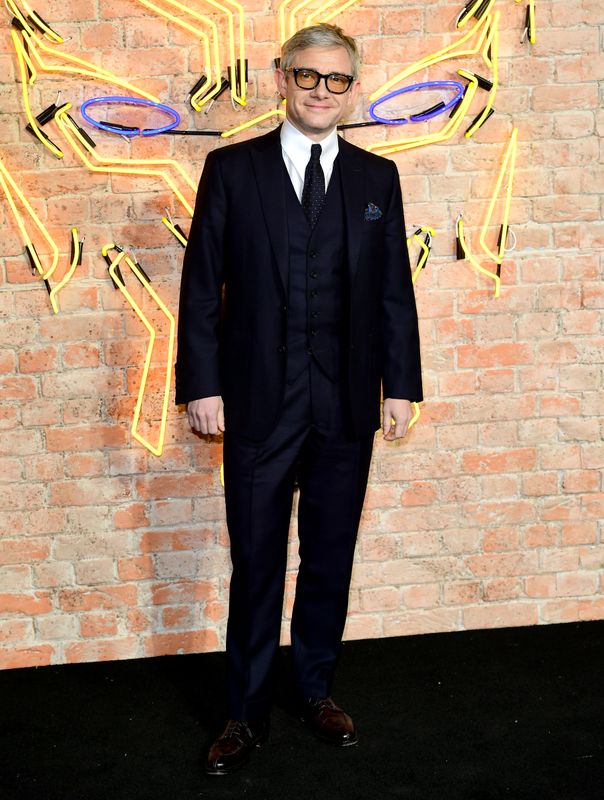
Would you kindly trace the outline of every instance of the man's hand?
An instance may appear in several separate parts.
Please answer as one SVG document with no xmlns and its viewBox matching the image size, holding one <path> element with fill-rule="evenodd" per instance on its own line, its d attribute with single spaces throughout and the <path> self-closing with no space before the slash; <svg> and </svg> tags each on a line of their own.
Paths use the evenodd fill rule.
<svg viewBox="0 0 604 800">
<path fill-rule="evenodd" d="M 390 441 L 404 437 L 406 435 L 413 413 L 411 402 L 405 399 L 385 398 L 383 405 L 383 439 Z"/>
<path fill-rule="evenodd" d="M 192 401 L 187 404 L 187 414 L 189 423 L 193 429 L 203 434 L 216 434 L 225 430 L 224 421 L 224 408 L 221 396 L 211 396 Z"/>
</svg>

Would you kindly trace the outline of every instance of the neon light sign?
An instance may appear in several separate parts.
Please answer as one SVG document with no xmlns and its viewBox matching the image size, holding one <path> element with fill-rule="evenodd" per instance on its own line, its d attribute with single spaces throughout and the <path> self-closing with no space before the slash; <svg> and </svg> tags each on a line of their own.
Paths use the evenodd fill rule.
<svg viewBox="0 0 604 800">
<path fill-rule="evenodd" d="M 115 173 L 138 175 L 156 176 L 164 180 L 186 211 L 189 216 L 193 216 L 193 207 L 184 196 L 170 175 L 163 170 L 155 167 L 172 166 L 195 192 L 196 186 L 180 164 L 176 161 L 168 159 L 151 159 L 139 160 L 135 159 L 103 158 L 99 156 L 68 113 L 71 108 L 71 103 L 66 103 L 56 111 L 54 119 L 66 140 L 88 169 L 94 172 Z M 100 164 L 94 164 L 88 156 L 92 158 Z"/>
<path fill-rule="evenodd" d="M 177 111 L 166 105 L 159 103 L 155 103 L 147 99 L 118 96 L 105 96 L 87 99 L 80 107 L 80 112 L 85 120 L 97 128 L 108 132 L 126 136 L 152 136 L 172 130 L 180 124 L 180 116 Z M 107 104 L 141 106 L 157 110 L 172 117 L 172 121 L 168 125 L 143 129 L 123 126 L 106 122 L 97 121 L 88 114 L 88 107 Z"/>
<path fill-rule="evenodd" d="M 366 149 L 385 155 L 446 140 L 452 137 L 459 127 L 473 99 L 478 86 L 478 82 L 475 76 L 462 70 L 458 70 L 458 74 L 468 80 L 469 84 L 466 89 L 461 102 L 448 122 L 440 131 L 418 137 L 410 137 L 405 139 L 380 142 L 370 145 Z"/>
<path fill-rule="evenodd" d="M 369 108 L 369 115 L 377 122 L 392 125 L 401 125 L 410 122 L 421 122 L 443 113 L 459 103 L 463 95 L 465 87 L 457 81 L 428 81 L 397 89 L 373 102 Z M 439 103 L 434 107 L 419 114 L 412 114 L 407 118 L 393 118 L 383 117 L 377 114 L 376 109 L 382 104 L 393 98 L 406 93 L 425 90 L 435 90 L 438 89 L 455 90 L 451 100 Z"/>
<path fill-rule="evenodd" d="M 504 155 L 496 184 L 482 228 L 479 239 L 481 249 L 496 266 L 495 272 L 483 266 L 471 251 L 465 237 L 465 228 L 463 218 L 459 214 L 456 224 L 456 235 L 458 246 L 458 255 L 468 259 L 474 268 L 494 281 L 495 287 L 494 296 L 499 298 L 501 281 L 500 277 L 501 267 L 504 258 L 509 228 L 509 216 L 510 212 L 517 145 L 518 128 L 514 128 L 511 133 L 509 141 Z M 486 236 L 491 223 L 495 205 L 500 195 L 504 177 L 508 175 L 503 214 L 503 220 L 500 228 L 497 252 L 493 251 L 486 243 Z"/>
<path fill-rule="evenodd" d="M 109 265 L 109 273 L 113 282 L 128 302 L 149 333 L 149 340 L 131 428 L 132 436 L 156 456 L 162 455 L 165 436 L 175 336 L 175 318 L 152 287 L 149 279 L 142 268 L 121 249 L 112 260 L 109 255 L 110 250 L 119 249 L 111 242 L 103 247 L 102 254 Z M 156 337 L 156 330 L 126 287 L 119 266 L 123 261 L 143 286 L 148 295 L 152 298 L 169 322 L 168 348 L 166 356 L 162 407 L 158 439 L 155 445 L 138 430 L 142 407 L 146 389 L 149 370 Z"/>
</svg>

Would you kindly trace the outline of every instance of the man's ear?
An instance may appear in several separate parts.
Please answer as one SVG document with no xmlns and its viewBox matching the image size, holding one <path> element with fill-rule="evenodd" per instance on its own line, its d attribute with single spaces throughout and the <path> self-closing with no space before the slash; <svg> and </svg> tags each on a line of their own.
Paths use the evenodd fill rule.
<svg viewBox="0 0 604 800">
<path fill-rule="evenodd" d="M 287 85 L 287 79 L 285 73 L 279 68 L 275 70 L 274 75 L 278 91 L 283 99 L 286 95 Z"/>
<path fill-rule="evenodd" d="M 355 106 L 361 95 L 361 84 L 359 80 L 355 80 L 348 91 L 347 106 L 345 110 L 344 115 L 345 116 L 354 110 Z"/>
</svg>

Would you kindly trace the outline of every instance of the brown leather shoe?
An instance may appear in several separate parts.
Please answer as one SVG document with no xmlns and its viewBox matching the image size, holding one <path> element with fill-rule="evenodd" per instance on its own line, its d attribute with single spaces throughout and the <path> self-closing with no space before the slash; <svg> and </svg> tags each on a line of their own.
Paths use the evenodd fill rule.
<svg viewBox="0 0 604 800">
<path fill-rule="evenodd" d="M 257 722 L 252 722 L 229 720 L 224 730 L 211 746 L 205 764 L 205 772 L 210 775 L 223 775 L 231 773 L 248 763 L 250 754 L 253 748 L 261 746 L 268 737 L 268 725 L 267 721 Z"/>
<path fill-rule="evenodd" d="M 302 719 L 317 737 L 333 745 L 342 747 L 354 745 L 358 742 L 355 726 L 350 716 L 335 704 L 331 698 L 308 698 L 303 705 Z"/>
</svg>

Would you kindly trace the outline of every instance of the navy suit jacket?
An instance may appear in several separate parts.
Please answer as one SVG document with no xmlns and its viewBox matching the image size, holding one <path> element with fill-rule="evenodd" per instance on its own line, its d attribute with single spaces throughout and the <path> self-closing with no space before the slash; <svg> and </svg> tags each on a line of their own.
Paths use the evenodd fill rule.
<svg viewBox="0 0 604 800">
<path fill-rule="evenodd" d="M 180 298 L 176 374 L 176 404 L 221 394 L 225 408 L 225 428 L 259 442 L 268 436 L 278 420 L 285 388 L 287 351 L 285 347 L 289 260 L 285 194 L 287 174 L 283 166 L 279 128 L 265 135 L 210 152 L 203 169 L 183 267 Z M 360 437 L 380 428 L 380 388 L 386 397 L 422 400 L 422 393 L 417 316 L 406 242 L 400 184 L 395 164 L 340 139 L 338 155 L 345 208 L 348 281 L 347 298 L 348 398 L 352 433 Z"/>
</svg>

